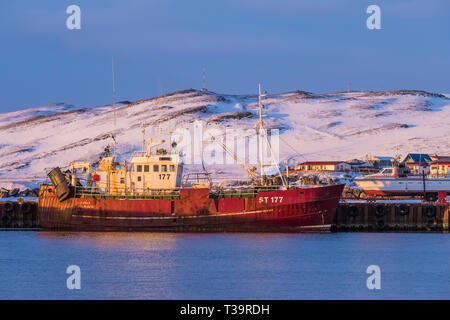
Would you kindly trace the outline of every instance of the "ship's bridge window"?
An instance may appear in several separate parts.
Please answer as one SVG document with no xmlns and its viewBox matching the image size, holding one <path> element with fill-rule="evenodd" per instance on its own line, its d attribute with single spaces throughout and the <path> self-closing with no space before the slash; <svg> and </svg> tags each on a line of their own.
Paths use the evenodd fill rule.
<svg viewBox="0 0 450 320">
<path fill-rule="evenodd" d="M 138 173 L 139 172 L 142 172 L 142 165 L 137 165 L 136 169 Z"/>
<path fill-rule="evenodd" d="M 144 165 L 144 172 L 149 172 L 149 165 Z"/>
<path fill-rule="evenodd" d="M 386 169 L 382 172 L 385 174 L 392 174 L 392 169 Z"/>
<path fill-rule="evenodd" d="M 167 165 L 161 165 L 161 172 L 167 172 Z"/>
<path fill-rule="evenodd" d="M 159 165 L 153 165 L 153 172 L 159 172 Z"/>
<path fill-rule="evenodd" d="M 175 170 L 175 166 L 173 165 L 171 165 L 169 166 L 170 172 L 174 172 Z"/>
</svg>

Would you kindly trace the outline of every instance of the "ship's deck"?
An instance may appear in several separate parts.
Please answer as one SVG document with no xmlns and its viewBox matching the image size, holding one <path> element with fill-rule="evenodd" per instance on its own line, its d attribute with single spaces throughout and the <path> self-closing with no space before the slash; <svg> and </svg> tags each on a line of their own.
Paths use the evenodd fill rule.
<svg viewBox="0 0 450 320">
<path fill-rule="evenodd" d="M 180 189 L 170 190 L 149 190 L 145 192 L 127 194 L 124 192 L 118 192 L 117 194 L 97 192 L 88 188 L 79 187 L 75 189 L 75 197 L 85 199 L 93 198 L 94 199 L 167 199 L 180 200 Z M 259 192 L 268 191 L 277 191 L 282 189 L 279 187 L 275 186 L 273 187 L 257 187 L 234 189 L 212 189 L 209 193 L 209 198 L 213 199 L 230 198 L 255 198 Z"/>
</svg>

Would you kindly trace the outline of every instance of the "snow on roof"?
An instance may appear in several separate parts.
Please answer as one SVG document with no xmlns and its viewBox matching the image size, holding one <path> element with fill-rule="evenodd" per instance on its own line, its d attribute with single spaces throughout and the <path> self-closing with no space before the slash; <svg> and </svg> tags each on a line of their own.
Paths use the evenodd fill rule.
<svg viewBox="0 0 450 320">
<path fill-rule="evenodd" d="M 347 163 L 344 161 L 308 161 L 306 162 L 301 163 L 298 165 L 335 165 L 343 163 Z"/>
<path fill-rule="evenodd" d="M 380 160 L 388 161 L 392 161 L 396 159 L 394 157 L 386 156 L 374 156 L 373 158 Z"/>
<path fill-rule="evenodd" d="M 351 163 L 352 167 L 373 167 L 373 164 L 361 161 L 362 162 L 355 162 Z"/>
<path fill-rule="evenodd" d="M 414 162 L 428 162 L 432 161 L 431 157 L 427 154 L 421 154 L 409 153 L 405 158 L 404 162 L 406 162 L 408 159 L 409 158 Z"/>
</svg>

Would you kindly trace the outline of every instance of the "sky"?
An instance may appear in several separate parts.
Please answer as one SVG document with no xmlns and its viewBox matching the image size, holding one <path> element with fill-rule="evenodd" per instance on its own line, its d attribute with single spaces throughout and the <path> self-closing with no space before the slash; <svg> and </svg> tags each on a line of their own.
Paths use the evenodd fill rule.
<svg viewBox="0 0 450 320">
<path fill-rule="evenodd" d="M 348 90 L 371 90 L 416 89 L 449 94 L 450 54 L 450 0 L 392 0 L 388 1 L 340 0 L 213 0 L 131 0 L 69 0 L 12 1 L 0 0 L 0 113 L 60 102 L 82 107 L 109 104 L 112 100 L 111 57 L 115 62 L 115 82 L 118 101 L 143 99 L 178 90 L 202 87 L 202 69 L 206 69 L 206 88 L 217 93 L 242 94 L 256 93 L 258 82 L 270 93 L 300 90 L 320 93 Z M 381 10 L 381 30 L 369 30 L 366 25 L 368 5 L 378 5 Z M 68 30 L 66 8 L 74 4 L 81 8 L 81 30 Z"/>
</svg>

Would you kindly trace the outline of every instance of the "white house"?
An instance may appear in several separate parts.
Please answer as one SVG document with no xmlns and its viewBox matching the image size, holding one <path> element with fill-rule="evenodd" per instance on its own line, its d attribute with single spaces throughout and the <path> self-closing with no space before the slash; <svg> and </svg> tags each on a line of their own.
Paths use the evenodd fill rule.
<svg viewBox="0 0 450 320">
<path fill-rule="evenodd" d="M 349 172 L 351 169 L 351 165 L 343 161 L 307 161 L 309 162 L 304 162 L 297 165 L 297 170 L 302 171 L 330 171 Z"/>
</svg>

